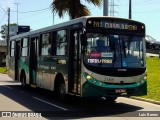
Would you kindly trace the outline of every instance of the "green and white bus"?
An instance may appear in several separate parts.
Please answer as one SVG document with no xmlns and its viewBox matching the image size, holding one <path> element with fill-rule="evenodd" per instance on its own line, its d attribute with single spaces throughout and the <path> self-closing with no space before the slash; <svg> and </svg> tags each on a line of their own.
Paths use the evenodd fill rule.
<svg viewBox="0 0 160 120">
<path fill-rule="evenodd" d="M 85 16 L 59 24 L 13 36 L 10 38 L 8 68 L 8 72 L 9 76 L 16 80 L 21 82 L 24 87 L 27 85 L 37 88 L 43 88 L 55 92 L 61 99 L 67 95 L 73 95 L 83 97 L 104 97 L 108 100 L 114 100 L 120 96 L 138 96 L 147 94 L 146 65 L 145 35 L 145 26 L 143 23 L 127 19 L 110 17 L 93 17 Z"/>
</svg>

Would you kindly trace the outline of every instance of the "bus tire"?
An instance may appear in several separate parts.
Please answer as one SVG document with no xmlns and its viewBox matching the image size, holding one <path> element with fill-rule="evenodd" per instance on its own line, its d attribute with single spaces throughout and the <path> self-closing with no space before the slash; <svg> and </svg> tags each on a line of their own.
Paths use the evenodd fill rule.
<svg viewBox="0 0 160 120">
<path fill-rule="evenodd" d="M 65 82 L 61 79 L 58 83 L 56 92 L 56 96 L 57 96 L 59 100 L 64 102 L 67 101 L 67 97 L 66 90 Z"/>
<path fill-rule="evenodd" d="M 24 88 L 26 87 L 26 76 L 24 72 L 22 72 L 20 78 L 23 89 Z"/>
<path fill-rule="evenodd" d="M 106 101 L 110 103 L 116 102 L 114 101 L 118 98 L 116 97 L 105 97 Z"/>
</svg>

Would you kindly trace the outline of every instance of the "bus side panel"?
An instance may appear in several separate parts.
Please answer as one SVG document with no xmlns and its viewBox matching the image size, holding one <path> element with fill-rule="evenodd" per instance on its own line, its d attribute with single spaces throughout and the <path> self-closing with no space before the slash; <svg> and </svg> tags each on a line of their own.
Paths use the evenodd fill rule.
<svg viewBox="0 0 160 120">
<path fill-rule="evenodd" d="M 43 76 L 43 66 L 41 64 L 40 58 L 38 58 L 37 64 L 38 62 L 37 69 L 37 76 L 36 81 L 37 87 L 41 88 L 42 87 L 41 83 L 42 85 L 43 78 L 42 80 Z"/>
<path fill-rule="evenodd" d="M 41 58 L 40 56 L 37 62 L 38 62 L 37 70 L 37 74 L 36 83 L 38 87 L 50 90 L 51 85 L 50 80 L 51 80 L 50 67 L 51 57 L 46 56 L 44 57 L 43 55 Z"/>
<path fill-rule="evenodd" d="M 21 74 L 21 73 L 23 70 L 26 76 L 26 84 L 29 84 L 29 58 L 27 57 L 21 57 L 19 60 L 18 64 L 19 63 L 18 67 L 19 65 L 19 79 Z"/>
<path fill-rule="evenodd" d="M 66 60 L 67 61 L 65 57 L 41 57 L 38 59 L 37 76 L 36 82 L 38 87 L 46 89 L 53 91 L 54 90 L 55 78 L 58 73 L 61 73 L 59 74 L 63 75 L 63 77 L 66 83 L 67 77 L 67 70 L 66 72 L 67 68 L 67 64 Z"/>
<path fill-rule="evenodd" d="M 14 81 L 15 79 L 15 58 L 13 57 L 8 57 L 8 73 L 9 77 L 11 77 Z"/>
<path fill-rule="evenodd" d="M 52 59 L 50 65 L 51 81 L 50 84 L 51 84 L 50 89 L 52 91 L 54 91 L 55 87 L 54 89 L 55 82 L 55 78 L 57 74 L 56 70 L 57 68 L 57 58 L 56 57 L 52 57 Z"/>
</svg>

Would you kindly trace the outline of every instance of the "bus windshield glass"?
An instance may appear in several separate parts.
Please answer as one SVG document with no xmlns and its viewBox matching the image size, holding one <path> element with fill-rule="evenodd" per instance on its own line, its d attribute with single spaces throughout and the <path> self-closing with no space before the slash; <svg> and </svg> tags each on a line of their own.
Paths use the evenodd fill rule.
<svg viewBox="0 0 160 120">
<path fill-rule="evenodd" d="M 99 67 L 104 67 L 123 68 L 143 68 L 145 65 L 145 61 L 144 56 L 145 58 L 144 51 L 144 41 L 142 36 L 126 35 L 119 35 L 115 34 L 110 35 L 102 33 L 88 33 L 86 34 L 87 38 L 87 43 L 84 59 L 85 64 L 92 66 Z"/>
</svg>

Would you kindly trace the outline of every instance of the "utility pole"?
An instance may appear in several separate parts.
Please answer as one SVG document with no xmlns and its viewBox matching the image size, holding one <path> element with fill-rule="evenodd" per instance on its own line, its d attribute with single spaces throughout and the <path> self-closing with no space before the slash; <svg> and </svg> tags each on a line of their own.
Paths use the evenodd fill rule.
<svg viewBox="0 0 160 120">
<path fill-rule="evenodd" d="M 114 7 L 117 6 L 119 6 L 115 4 L 114 0 L 111 0 L 110 5 L 110 16 L 114 16 L 115 13 L 119 13 L 116 11 L 115 11 Z"/>
<path fill-rule="evenodd" d="M 108 0 L 103 0 L 103 16 L 108 16 Z"/>
<path fill-rule="evenodd" d="M 129 19 L 132 19 L 132 2 L 133 1 L 129 0 Z"/>
<path fill-rule="evenodd" d="M 10 34 L 9 30 L 10 32 L 10 9 L 9 7 L 7 11 L 8 13 L 8 23 L 7 32 L 8 30 L 7 37 L 7 56 L 9 53 L 9 44 Z"/>
<path fill-rule="evenodd" d="M 54 15 L 55 12 L 53 10 L 53 26 L 54 24 L 54 17 L 55 13 Z"/>
<path fill-rule="evenodd" d="M 15 3 L 17 6 L 17 26 L 18 24 L 18 5 L 21 3 Z"/>
</svg>

